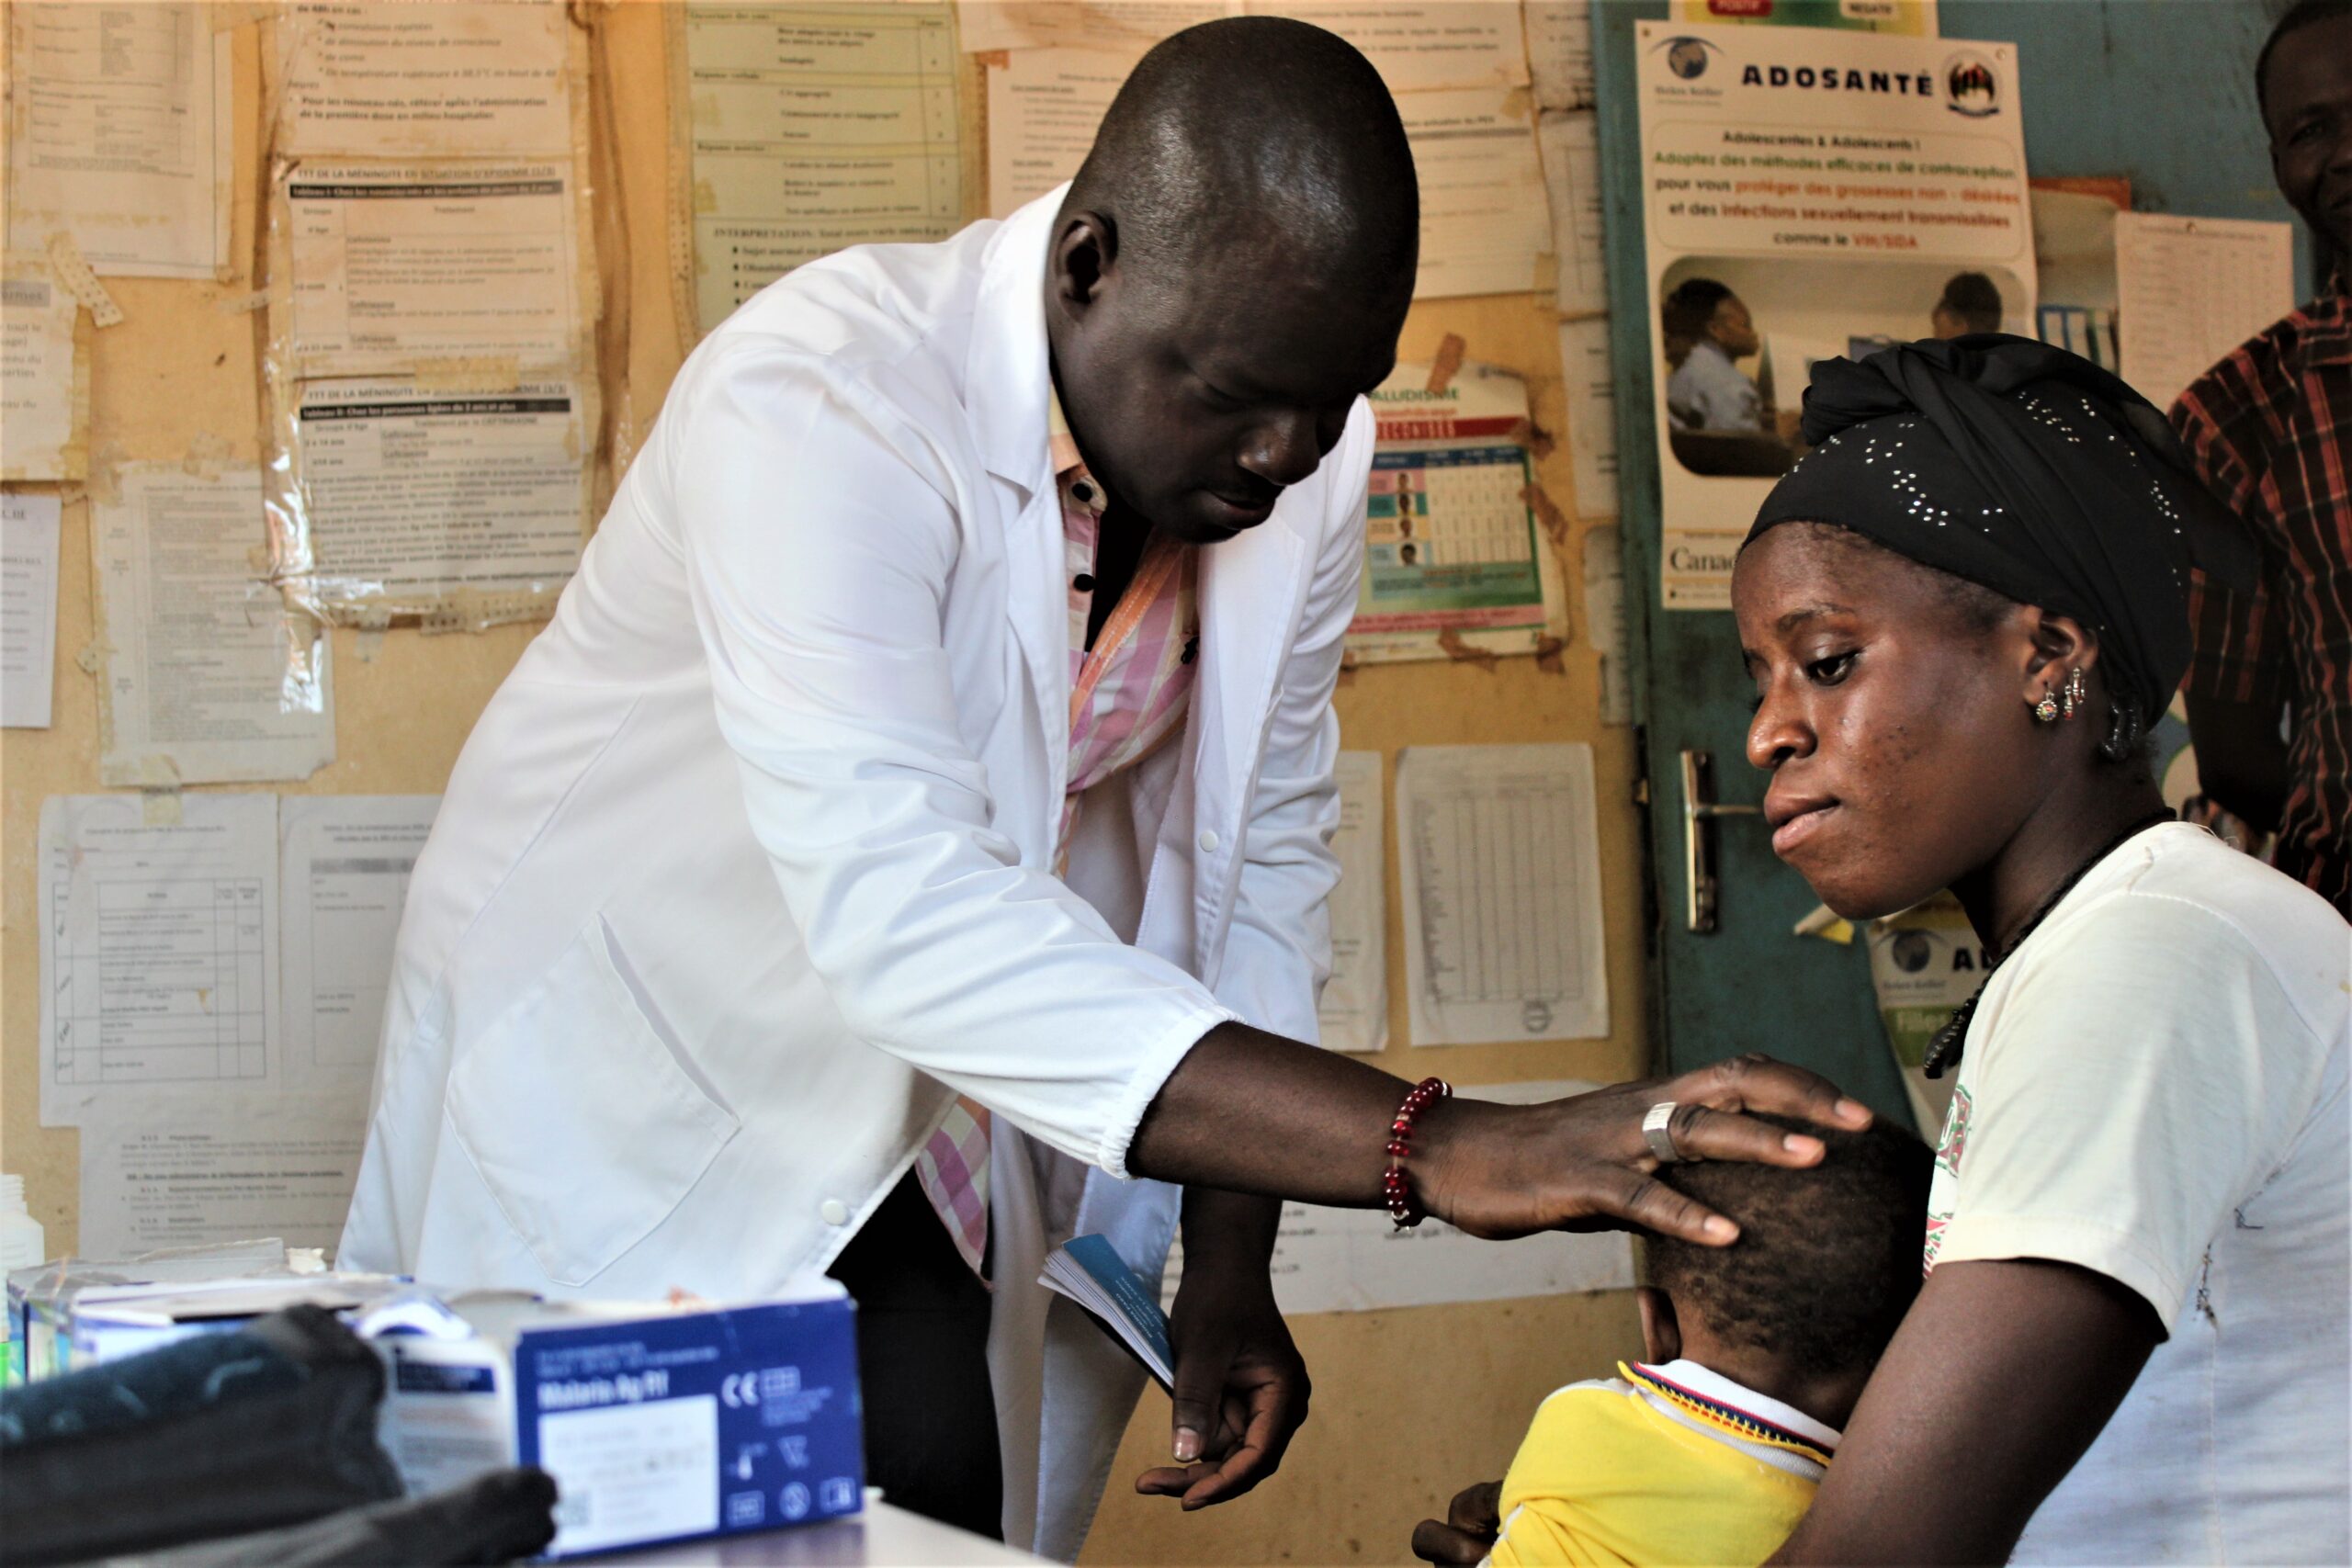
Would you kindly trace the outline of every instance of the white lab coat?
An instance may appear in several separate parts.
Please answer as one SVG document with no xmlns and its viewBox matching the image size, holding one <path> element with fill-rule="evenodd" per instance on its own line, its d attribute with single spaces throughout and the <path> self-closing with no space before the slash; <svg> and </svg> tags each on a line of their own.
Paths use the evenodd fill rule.
<svg viewBox="0 0 2352 1568">
<path fill-rule="evenodd" d="M 1159 1276 L 1176 1215 L 1174 1190 L 1125 1177 L 1129 1139 L 1169 1071 L 1205 1030 L 1230 1018 L 1309 1040 L 1328 959 L 1338 734 L 1330 700 L 1357 591 L 1372 419 L 1360 401 L 1336 450 L 1255 529 L 1204 552 L 1200 670 L 1184 737 L 1090 796 L 1066 883 L 1049 871 L 1068 767 L 1068 648 L 1061 520 L 1048 457 L 1044 268 L 1059 192 L 938 244 L 858 248 L 804 266 L 752 299 L 690 355 L 556 613 L 486 709 L 456 766 L 401 921 L 368 1147 L 342 1250 L 348 1265 L 568 1295 L 752 1297 L 833 1258 L 903 1173 L 959 1091 L 994 1108 L 995 1301 L 991 1335 L 1011 1540 L 1070 1558 L 1080 1544 L 1140 1378 L 1102 1334 L 1031 1283 L 1052 1244 L 1101 1230 L 1148 1279 Z"/>
</svg>

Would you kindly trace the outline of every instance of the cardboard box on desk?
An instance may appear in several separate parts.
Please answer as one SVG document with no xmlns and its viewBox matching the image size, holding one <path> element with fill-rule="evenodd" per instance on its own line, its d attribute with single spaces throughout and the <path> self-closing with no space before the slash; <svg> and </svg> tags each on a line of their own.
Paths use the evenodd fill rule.
<svg viewBox="0 0 2352 1568">
<path fill-rule="evenodd" d="M 776 1300 L 740 1305 L 548 1303 L 516 1295 L 458 1297 L 445 1304 L 422 1295 L 367 1315 L 356 1325 L 386 1358 L 390 1379 L 383 1438 L 413 1492 L 435 1491 L 501 1464 L 539 1465 L 556 1478 L 560 1494 L 551 1558 L 771 1528 L 858 1512 L 864 1493 L 854 1306 L 836 1283 L 819 1278 Z"/>
</svg>

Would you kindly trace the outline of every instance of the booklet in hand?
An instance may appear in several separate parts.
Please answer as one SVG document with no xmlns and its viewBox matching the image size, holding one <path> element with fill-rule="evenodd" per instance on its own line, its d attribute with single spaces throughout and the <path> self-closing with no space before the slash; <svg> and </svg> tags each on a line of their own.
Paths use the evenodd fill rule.
<svg viewBox="0 0 2352 1568">
<path fill-rule="evenodd" d="M 1136 1277 L 1102 1235 L 1090 1235 L 1076 1237 L 1049 1255 L 1038 1283 L 1070 1299 L 1091 1315 L 1147 1369 L 1164 1390 L 1172 1388 L 1172 1357 L 1167 1319 L 1153 1291 Z"/>
</svg>

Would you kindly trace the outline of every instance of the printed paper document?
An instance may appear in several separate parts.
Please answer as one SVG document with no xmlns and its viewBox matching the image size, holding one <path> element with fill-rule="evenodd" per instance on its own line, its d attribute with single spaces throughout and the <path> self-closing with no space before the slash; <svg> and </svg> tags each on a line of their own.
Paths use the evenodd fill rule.
<svg viewBox="0 0 2352 1568">
<path fill-rule="evenodd" d="M 80 1252 L 91 1258 L 125 1258 L 164 1247 L 220 1244 L 260 1236 L 281 1237 L 288 1246 L 332 1248 L 337 1246 L 363 1152 L 367 1102 L 365 1093 L 313 1105 L 289 1100 L 217 1118 L 156 1110 L 96 1112 L 80 1129 Z"/>
<path fill-rule="evenodd" d="M 374 1066 L 389 987 L 392 954 L 412 872 L 438 804 L 438 796 L 285 795 L 280 801 L 281 1027 L 288 1087 L 297 1090 L 349 1091 L 365 1100 Z"/>
<path fill-rule="evenodd" d="M 500 357 L 530 368 L 571 367 L 581 317 L 574 201 L 569 164 L 443 163 L 428 165 L 386 166 L 319 162 L 299 165 L 285 177 L 280 198 L 292 269 L 291 356 L 297 376 L 407 369 L 421 361 Z"/>
<path fill-rule="evenodd" d="M 1408 93 L 1398 99 L 1419 175 L 1421 202 L 1419 269 L 1414 291 L 1418 299 L 1529 291 L 1537 286 L 1537 258 L 1553 248 L 1544 175 L 1521 91 L 1493 87 Z"/>
<path fill-rule="evenodd" d="M 1499 1243 L 1480 1240 L 1432 1218 L 1400 1233 L 1384 1210 L 1341 1210 L 1286 1202 L 1282 1212 L 1270 1269 L 1277 1304 L 1285 1314 L 1427 1305 L 1630 1288 L 1634 1282 L 1631 1241 L 1623 1233 L 1554 1234 Z M 1511 1103 L 1532 1103 L 1592 1090 L 1598 1084 L 1552 1080 L 1457 1089 L 1458 1096 Z M 1182 1267 L 1181 1240 L 1171 1251 L 1160 1297 L 1164 1307 L 1171 1306 Z"/>
<path fill-rule="evenodd" d="M 1557 307 L 1565 316 L 1606 311 L 1608 303 L 1603 242 L 1601 184 L 1595 115 L 1589 111 L 1575 113 L 1545 112 L 1539 120 L 1539 140 L 1552 227 L 1552 248 L 1555 258 Z"/>
<path fill-rule="evenodd" d="M 857 243 L 929 242 L 959 228 L 964 215 L 956 82 L 962 69 L 948 5 L 777 6 L 696 3 L 684 8 L 682 22 L 691 142 L 695 303 L 699 326 L 707 333 L 757 290 L 801 263 Z"/>
<path fill-rule="evenodd" d="M 115 500 L 93 500 L 104 668 L 101 682 L 102 782 L 169 788 L 186 784 L 304 778 L 335 755 L 329 646 L 313 623 L 288 611 L 255 565 L 266 534 L 258 471 L 242 467 L 209 476 L 189 474 L 175 464 L 127 465 Z"/>
<path fill-rule="evenodd" d="M 443 0 L 427 7 L 303 3 L 288 6 L 278 20 L 282 107 L 274 151 L 288 158 L 327 153 L 391 157 L 569 155 L 574 142 L 567 55 L 571 44 L 566 8 L 559 5 Z"/>
<path fill-rule="evenodd" d="M 85 470 L 86 390 L 77 375 L 74 333 L 78 300 L 40 262 L 11 263 L 0 281 L 0 479 L 14 480 L 83 479 Z"/>
<path fill-rule="evenodd" d="M 255 793 L 183 795 L 178 823 L 149 825 L 137 795 L 51 796 L 41 808 L 39 890 L 41 945 L 40 1115 L 44 1125 L 79 1125 L 94 1109 L 153 1106 L 160 1089 L 174 1106 L 218 1108 L 236 1103 L 236 1090 L 276 1092 L 281 1086 L 276 1001 L 277 940 L 276 796 Z"/>
<path fill-rule="evenodd" d="M 564 381 L 527 382 L 498 395 L 434 394 L 401 379 L 306 381 L 299 390 L 297 468 L 308 519 L 310 563 L 291 569 L 295 597 L 413 614 L 465 587 L 489 593 L 553 594 L 571 575 L 582 548 L 587 469 L 580 457 L 586 440 L 575 387 Z"/>
<path fill-rule="evenodd" d="M 988 98 L 989 208 L 992 216 L 1002 218 L 1075 175 L 1116 91 L 1133 67 L 1133 56 L 1095 51 L 1057 48 L 1016 51 L 1005 67 L 988 70 Z"/>
<path fill-rule="evenodd" d="M 1424 1046 L 1535 1039 L 1601 1037 L 1609 1032 L 1591 749 L 1585 744 L 1411 747 L 1399 753 L 1396 791 L 1411 1043 Z"/>
<path fill-rule="evenodd" d="M 1249 5 L 1249 10 L 1295 17 L 1336 33 L 1364 53 L 1394 93 L 1470 86 L 1513 87 L 1529 82 L 1529 58 L 1517 0 L 1282 0 Z"/>
<path fill-rule="evenodd" d="M 1580 517 L 1613 517 L 1619 513 L 1615 388 L 1608 319 L 1601 316 L 1563 322 L 1559 330 L 1559 347 L 1567 408 L 1568 435 L 1575 494 L 1575 512 Z"/>
<path fill-rule="evenodd" d="M 2120 211 L 2114 217 L 2122 378 L 2156 406 L 2165 410 L 2214 364 L 2294 309 L 2293 227 L 2284 222 L 2219 220 Z"/>
<path fill-rule="evenodd" d="M 1340 863 L 1340 879 L 1329 900 L 1333 966 L 1320 999 L 1318 1021 L 1323 1046 L 1346 1052 L 1378 1052 L 1385 1047 L 1389 1030 L 1385 953 L 1386 933 L 1382 755 L 1375 750 L 1340 751 L 1336 770 L 1341 816 L 1331 846 Z"/>
<path fill-rule="evenodd" d="M 210 278 L 228 259 L 232 151 L 230 33 L 213 33 L 209 6 L 198 4 L 95 5 L 20 1 L 9 6 L 8 251 L 45 252 L 51 233 L 65 230 L 97 274 Z"/>
<path fill-rule="evenodd" d="M 62 502 L 54 492 L 0 491 L 0 727 L 47 729 L 51 722 Z"/>
<path fill-rule="evenodd" d="M 1589 109 L 1595 103 L 1591 26 L 1591 0 L 1528 0 L 1523 8 L 1531 78 L 1539 108 L 1547 111 Z"/>
</svg>

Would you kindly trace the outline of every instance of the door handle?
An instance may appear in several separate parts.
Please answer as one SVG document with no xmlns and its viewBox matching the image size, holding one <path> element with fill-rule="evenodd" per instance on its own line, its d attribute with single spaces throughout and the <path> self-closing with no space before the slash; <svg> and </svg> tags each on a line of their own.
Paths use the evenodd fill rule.
<svg viewBox="0 0 2352 1568">
<path fill-rule="evenodd" d="M 1680 751 L 1681 805 L 1685 860 L 1687 930 L 1694 933 L 1711 933 L 1718 930 L 1719 881 L 1713 820 L 1730 817 L 1761 817 L 1761 807 L 1757 805 L 1716 803 L 1713 799 L 1713 760 L 1712 751 L 1687 749 Z"/>
</svg>

